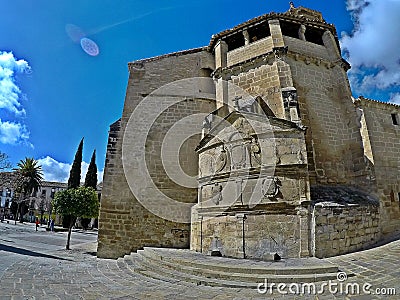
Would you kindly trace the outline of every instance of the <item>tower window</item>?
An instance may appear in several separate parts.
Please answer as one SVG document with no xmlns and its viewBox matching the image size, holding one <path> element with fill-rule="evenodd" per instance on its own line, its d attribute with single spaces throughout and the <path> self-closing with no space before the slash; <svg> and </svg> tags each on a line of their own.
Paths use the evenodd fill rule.
<svg viewBox="0 0 400 300">
<path fill-rule="evenodd" d="M 291 23 L 283 21 L 280 21 L 280 24 L 282 35 L 291 37 L 296 38 L 298 39 L 299 37 L 298 33 L 300 26 L 299 24 Z"/>
<path fill-rule="evenodd" d="M 243 34 L 240 32 L 233 35 L 227 37 L 225 40 L 228 46 L 228 51 L 230 51 L 243 46 L 245 45 Z"/>
<path fill-rule="evenodd" d="M 394 113 L 391 114 L 393 125 L 399 125 L 398 114 Z"/>
<path fill-rule="evenodd" d="M 322 37 L 324 33 L 324 31 L 320 29 L 309 27 L 307 27 L 307 29 L 305 33 L 306 40 L 313 43 L 321 45 L 324 45 Z"/>
</svg>

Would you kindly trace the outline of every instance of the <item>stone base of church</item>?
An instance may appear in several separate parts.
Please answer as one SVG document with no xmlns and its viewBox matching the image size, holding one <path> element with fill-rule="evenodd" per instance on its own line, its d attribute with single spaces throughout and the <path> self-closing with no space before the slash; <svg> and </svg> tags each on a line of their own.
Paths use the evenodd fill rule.
<svg viewBox="0 0 400 300">
<path fill-rule="evenodd" d="M 227 212 L 223 214 L 217 214 L 208 209 L 200 209 L 195 206 L 192 210 L 191 243 L 191 250 L 204 253 L 209 254 L 218 250 L 222 255 L 227 257 L 257 259 L 258 260 L 273 260 L 276 253 L 282 258 L 295 258 L 309 256 L 310 254 L 308 249 L 309 241 L 309 230 L 308 213 L 299 213 L 301 210 L 285 207 L 281 207 L 282 213 L 271 214 L 270 209 L 263 208 L 264 211 L 256 209 L 254 210 L 240 210 Z"/>
</svg>

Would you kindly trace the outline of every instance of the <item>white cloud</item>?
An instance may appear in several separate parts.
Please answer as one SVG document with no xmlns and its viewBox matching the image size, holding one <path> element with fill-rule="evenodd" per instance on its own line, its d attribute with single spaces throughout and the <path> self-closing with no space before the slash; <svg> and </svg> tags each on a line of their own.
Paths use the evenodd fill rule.
<svg viewBox="0 0 400 300">
<path fill-rule="evenodd" d="M 389 102 L 395 104 L 400 105 L 400 93 L 392 93 L 391 95 L 390 93 L 390 98 Z"/>
<path fill-rule="evenodd" d="M 364 7 L 368 5 L 368 2 L 364 0 L 348 0 L 346 4 L 347 10 L 351 11 L 355 11 L 360 10 Z"/>
<path fill-rule="evenodd" d="M 44 178 L 47 181 L 51 181 L 66 182 L 68 181 L 69 173 L 71 166 L 72 165 L 60 162 L 59 162 L 52 158 L 48 156 L 46 157 L 38 160 L 39 165 L 41 165 L 43 170 Z"/>
<path fill-rule="evenodd" d="M 21 89 L 16 85 L 15 75 L 23 73 L 29 73 L 31 69 L 28 63 L 24 60 L 17 60 L 14 56 L 12 52 L 6 52 L 0 51 L 0 108 L 8 111 L 18 116 L 26 114 L 20 102 L 21 94 Z"/>
<path fill-rule="evenodd" d="M 42 166 L 45 181 L 68 182 L 69 174 L 72 164 L 65 163 L 59 162 L 50 156 L 46 156 L 45 158 L 38 159 L 39 164 Z M 83 161 L 81 168 L 81 181 L 84 182 L 87 171 L 89 164 Z M 103 171 L 98 171 L 98 182 L 99 184 L 102 180 Z"/>
<path fill-rule="evenodd" d="M 386 90 L 398 87 L 400 83 L 400 36 L 399 32 L 400 24 L 400 1 L 396 0 L 347 0 L 347 7 L 352 15 L 354 23 L 354 31 L 350 34 L 342 33 L 341 44 L 345 56 L 349 61 L 352 66 L 349 75 L 353 90 L 359 93 L 367 93 L 375 89 Z"/>
<path fill-rule="evenodd" d="M 0 142 L 4 144 L 9 144 L 14 145 L 20 143 L 24 143 L 27 141 L 29 137 L 29 133 L 25 126 L 19 123 L 9 122 L 7 121 L 3 122 L 0 118 Z"/>
</svg>

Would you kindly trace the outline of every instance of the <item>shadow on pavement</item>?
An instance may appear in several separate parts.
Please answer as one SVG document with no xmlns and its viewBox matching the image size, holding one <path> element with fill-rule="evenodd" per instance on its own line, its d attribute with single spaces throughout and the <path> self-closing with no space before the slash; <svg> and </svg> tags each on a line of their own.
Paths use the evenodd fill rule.
<svg viewBox="0 0 400 300">
<path fill-rule="evenodd" d="M 54 259 L 69 261 L 71 261 L 70 259 L 66 259 L 55 256 L 45 254 L 24 249 L 18 248 L 11 246 L 0 244 L 0 251 L 3 251 L 15 253 L 17 254 L 31 256 L 36 257 L 40 257 Z"/>
</svg>

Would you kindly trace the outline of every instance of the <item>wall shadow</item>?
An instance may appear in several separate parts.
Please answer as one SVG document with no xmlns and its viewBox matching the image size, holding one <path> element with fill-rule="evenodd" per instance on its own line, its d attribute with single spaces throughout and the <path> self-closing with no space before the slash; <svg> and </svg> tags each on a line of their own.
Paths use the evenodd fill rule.
<svg viewBox="0 0 400 300">
<path fill-rule="evenodd" d="M 72 261 L 72 260 L 59 257 L 55 256 L 32 251 L 15 247 L 6 245 L 0 244 L 0 251 L 10 252 L 12 253 L 29 256 L 37 257 L 41 257 L 45 258 L 61 260 L 68 261 Z"/>
</svg>

